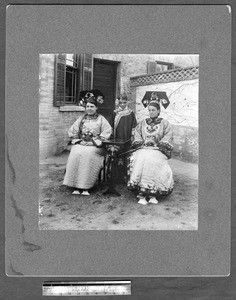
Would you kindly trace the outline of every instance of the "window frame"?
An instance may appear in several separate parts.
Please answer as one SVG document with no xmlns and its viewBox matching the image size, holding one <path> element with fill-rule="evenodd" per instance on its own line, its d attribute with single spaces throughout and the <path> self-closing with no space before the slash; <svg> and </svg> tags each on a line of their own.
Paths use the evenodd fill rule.
<svg viewBox="0 0 236 300">
<path fill-rule="evenodd" d="M 75 61 L 78 66 L 73 66 L 69 64 L 66 64 L 66 61 L 74 61 L 66 57 L 67 54 L 59 54 L 55 54 L 54 82 L 54 96 L 53 105 L 57 107 L 68 106 L 79 106 L 79 94 L 81 90 L 87 90 L 92 89 L 93 79 L 93 55 L 88 53 L 81 54 L 77 54 L 73 53 L 76 57 Z M 67 71 L 66 68 L 67 66 L 72 69 L 77 71 L 75 75 L 74 83 L 75 87 L 74 93 L 72 97 L 75 97 L 73 102 L 66 100 L 66 75 Z"/>
<path fill-rule="evenodd" d="M 67 58 L 66 56 L 66 60 L 65 65 L 66 70 L 65 79 L 65 92 L 64 101 L 65 105 L 74 105 L 77 103 L 78 99 L 77 95 L 78 85 L 78 79 L 79 67 L 78 54 L 72 54 L 75 55 L 75 59 L 72 60 Z M 71 97 L 75 99 L 72 101 L 68 101 L 65 99 L 70 97 L 68 96 L 66 96 L 66 83 L 67 67 L 75 71 L 74 75 L 72 72 L 72 95 Z M 74 63 L 77 64 L 77 66 L 74 66 L 67 64 L 66 62 L 69 61 L 73 62 L 73 65 L 75 64 Z"/>
</svg>

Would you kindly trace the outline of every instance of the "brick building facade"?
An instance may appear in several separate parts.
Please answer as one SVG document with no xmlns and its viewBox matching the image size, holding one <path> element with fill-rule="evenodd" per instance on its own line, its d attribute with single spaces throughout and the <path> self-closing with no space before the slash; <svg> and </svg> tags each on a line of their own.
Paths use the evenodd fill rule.
<svg viewBox="0 0 236 300">
<path fill-rule="evenodd" d="M 78 103 L 67 105 L 66 104 L 55 106 L 55 87 L 56 73 L 55 66 L 56 54 L 41 54 L 39 58 L 39 133 L 40 155 L 41 158 L 59 154 L 66 149 L 68 140 L 67 131 L 74 121 L 82 114 L 84 114 L 84 107 L 79 106 Z M 198 65 L 198 56 L 194 55 L 163 55 L 141 54 L 92 54 L 92 62 L 100 64 L 101 70 L 103 66 L 102 64 L 113 67 L 115 80 L 112 97 L 107 97 L 106 102 L 111 104 L 110 111 L 115 107 L 115 100 L 118 95 L 125 92 L 128 96 L 131 108 L 135 111 L 137 110 L 137 100 L 134 96 L 133 89 L 130 78 L 144 75 L 148 73 L 152 73 L 153 69 L 149 71 L 155 61 L 161 62 L 164 61 L 179 67 L 186 67 Z M 97 75 L 92 73 L 91 86 L 99 87 L 101 76 L 98 70 Z M 166 68 L 166 65 L 156 64 L 155 72 L 163 71 L 163 67 Z M 105 111 L 108 109 L 105 106 Z M 146 88 L 149 89 L 148 85 Z"/>
</svg>

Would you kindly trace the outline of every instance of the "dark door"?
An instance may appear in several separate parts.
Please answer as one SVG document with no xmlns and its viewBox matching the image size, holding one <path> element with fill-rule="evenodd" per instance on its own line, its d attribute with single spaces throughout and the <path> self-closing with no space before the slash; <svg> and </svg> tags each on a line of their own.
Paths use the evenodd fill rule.
<svg viewBox="0 0 236 300">
<path fill-rule="evenodd" d="M 97 59 L 94 59 L 93 80 L 93 89 L 98 89 L 104 94 L 105 98 L 104 102 L 98 106 L 98 113 L 102 114 L 110 122 L 111 115 L 113 111 L 115 108 L 116 86 L 116 81 L 117 63 L 115 62 Z"/>
</svg>

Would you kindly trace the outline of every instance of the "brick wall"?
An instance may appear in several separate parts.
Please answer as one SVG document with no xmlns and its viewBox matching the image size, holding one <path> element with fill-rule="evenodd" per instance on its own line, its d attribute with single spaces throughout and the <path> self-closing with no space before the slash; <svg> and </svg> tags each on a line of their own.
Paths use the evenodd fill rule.
<svg viewBox="0 0 236 300">
<path fill-rule="evenodd" d="M 41 54 L 40 58 L 39 75 L 40 73 L 39 82 L 39 136 L 40 154 L 40 158 L 43 158 L 60 153 L 67 148 L 68 136 L 67 132 L 69 128 L 73 123 L 83 112 L 60 112 L 58 107 L 54 107 L 53 104 L 54 78 L 54 54 Z"/>
</svg>

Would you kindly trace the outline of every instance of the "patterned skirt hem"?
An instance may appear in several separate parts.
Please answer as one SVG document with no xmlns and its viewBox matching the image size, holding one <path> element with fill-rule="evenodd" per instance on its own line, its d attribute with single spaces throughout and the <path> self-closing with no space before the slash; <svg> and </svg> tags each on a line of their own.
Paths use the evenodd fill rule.
<svg viewBox="0 0 236 300">
<path fill-rule="evenodd" d="M 153 191 L 152 189 L 140 187 L 139 185 L 133 184 L 128 184 L 127 187 L 129 190 L 134 191 L 138 193 L 141 193 L 148 196 L 157 196 L 155 197 L 161 196 L 165 196 L 169 195 L 173 191 L 173 187 L 172 187 L 167 190 L 163 190 L 165 191 L 159 190 Z"/>
</svg>

